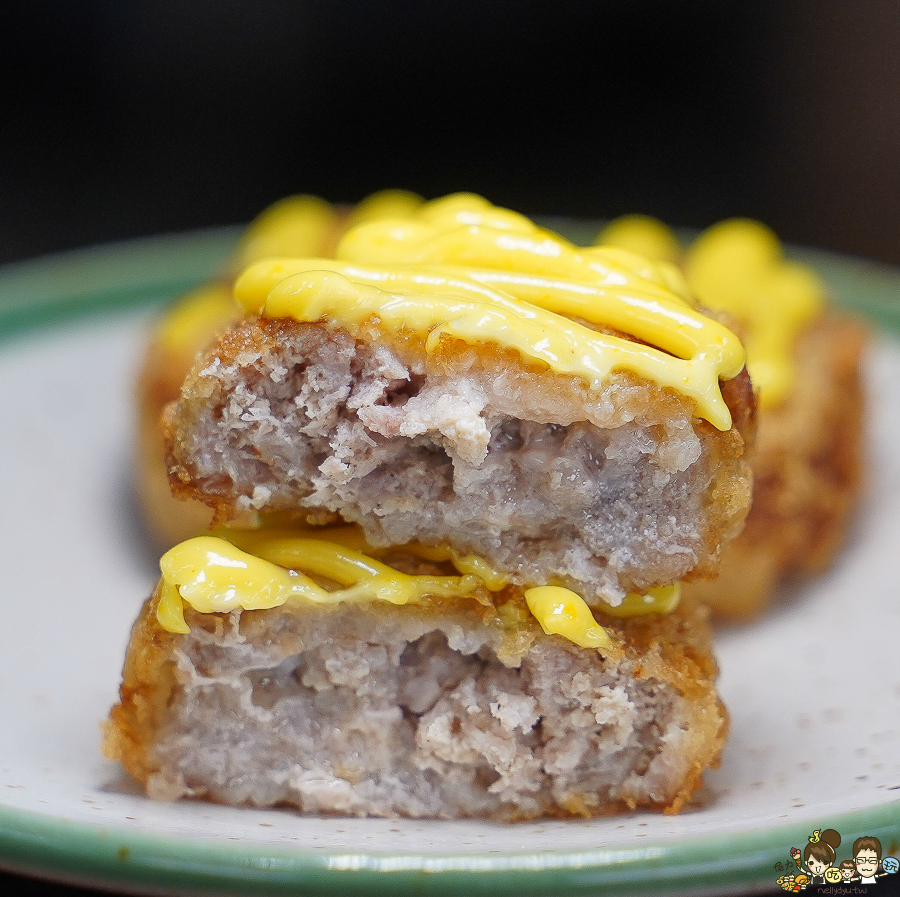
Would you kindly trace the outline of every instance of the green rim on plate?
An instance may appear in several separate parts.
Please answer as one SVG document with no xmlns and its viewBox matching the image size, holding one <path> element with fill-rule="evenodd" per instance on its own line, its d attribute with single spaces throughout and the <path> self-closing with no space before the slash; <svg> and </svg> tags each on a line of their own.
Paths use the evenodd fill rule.
<svg viewBox="0 0 900 897">
<path fill-rule="evenodd" d="M 555 850 L 521 853 L 509 850 L 464 854 L 358 852 L 281 848 L 152 834 L 73 821 L 0 805 L 0 867 L 74 883 L 161 893 L 458 895 L 619 894 L 730 892 L 774 885 L 773 866 L 785 857 L 784 845 L 805 839 L 809 823 L 799 823 L 623 849 Z M 173 298 L 221 269 L 240 231 L 220 228 L 75 251 L 0 267 L 0 339 L 89 314 L 152 306 Z M 900 272 L 891 268 L 811 250 L 797 250 L 794 254 L 815 264 L 841 303 L 900 334 Z M 877 836 L 890 854 L 900 852 L 900 800 L 828 818 L 847 838 L 865 834 Z M 577 239 L 598 231 L 599 226 L 553 220 L 552 224 Z"/>
<path fill-rule="evenodd" d="M 635 849 L 555 850 L 518 854 L 511 851 L 462 854 L 326 851 L 252 846 L 195 838 L 155 836 L 0 807 L 0 867 L 74 883 L 176 894 L 309 895 L 492 895 L 496 897 L 527 897 L 541 895 L 619 895 L 728 893 L 752 888 L 773 887 L 777 873 L 772 871 L 784 858 L 787 844 L 805 842 L 810 824 L 798 823 L 719 836 L 693 837 L 687 842 L 668 845 L 645 844 Z M 863 835 L 877 837 L 885 847 L 885 855 L 900 852 L 900 802 L 828 818 L 849 841 Z"/>
<path fill-rule="evenodd" d="M 22 331 L 101 311 L 122 310 L 172 299 L 222 270 L 240 234 L 239 228 L 220 228 L 175 235 L 167 235 L 76 250 L 14 263 L 0 268 L 0 338 L 6 338 Z"/>
</svg>

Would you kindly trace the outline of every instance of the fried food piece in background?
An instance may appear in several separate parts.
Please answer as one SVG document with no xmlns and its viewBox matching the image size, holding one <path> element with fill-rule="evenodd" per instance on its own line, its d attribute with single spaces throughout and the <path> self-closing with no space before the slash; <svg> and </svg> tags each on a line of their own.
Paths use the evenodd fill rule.
<svg viewBox="0 0 900 897">
<path fill-rule="evenodd" d="M 864 401 L 860 366 L 867 340 L 864 326 L 829 307 L 824 285 L 809 266 L 786 259 L 776 234 L 758 222 L 736 218 L 712 226 L 679 253 L 674 235 L 662 223 L 644 216 L 629 216 L 609 224 L 597 242 L 641 248 L 682 265 L 688 286 L 706 307 L 722 309 L 732 315 L 747 349 L 748 368 L 761 400 L 753 465 L 755 497 L 742 535 L 725 548 L 720 574 L 715 580 L 697 580 L 685 585 L 686 593 L 709 604 L 717 619 L 738 621 L 752 618 L 765 608 L 788 578 L 821 573 L 832 563 L 841 545 L 860 491 L 863 447 Z"/>
</svg>

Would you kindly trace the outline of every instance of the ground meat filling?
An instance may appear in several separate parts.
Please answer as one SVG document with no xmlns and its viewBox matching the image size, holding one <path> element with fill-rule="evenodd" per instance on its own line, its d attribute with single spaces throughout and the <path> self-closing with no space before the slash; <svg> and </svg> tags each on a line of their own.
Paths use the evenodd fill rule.
<svg viewBox="0 0 900 897">
<path fill-rule="evenodd" d="M 619 807 L 676 802 L 721 744 L 725 720 L 710 683 L 692 679 L 693 695 L 652 674 L 652 661 L 628 656 L 609 661 L 555 638 L 539 637 L 520 657 L 500 660 L 496 628 L 473 623 L 472 615 L 341 607 L 192 618 L 191 634 L 180 638 L 173 655 L 178 686 L 167 700 L 151 752 L 148 792 L 163 800 L 191 794 L 230 804 L 293 805 L 307 812 L 373 815 L 520 818 L 559 814 L 591 815 Z"/>
<path fill-rule="evenodd" d="M 594 599 L 617 604 L 627 592 L 678 580 L 698 569 L 714 567 L 720 545 L 739 529 L 749 501 L 750 484 L 739 432 L 720 433 L 693 415 L 693 405 L 680 396 L 625 375 L 614 375 L 598 395 L 578 382 L 524 366 L 516 355 L 457 346 L 427 365 L 407 345 L 389 346 L 316 325 L 253 320 L 237 325 L 195 369 L 166 418 L 170 474 L 176 489 L 207 501 L 222 520 L 246 511 L 326 511 L 360 524 L 375 547 L 417 540 L 481 554 L 525 585 L 558 580 Z"/>
</svg>

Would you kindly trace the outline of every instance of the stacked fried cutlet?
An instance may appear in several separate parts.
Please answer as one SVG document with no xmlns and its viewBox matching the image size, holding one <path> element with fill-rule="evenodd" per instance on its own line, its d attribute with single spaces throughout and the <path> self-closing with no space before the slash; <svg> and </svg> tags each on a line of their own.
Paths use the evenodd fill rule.
<svg viewBox="0 0 900 897">
<path fill-rule="evenodd" d="M 106 749 L 158 797 L 197 796 L 235 804 L 292 806 L 321 813 L 522 819 L 548 815 L 596 815 L 641 806 L 679 811 L 717 758 L 727 729 L 703 610 L 676 599 L 679 581 L 715 571 L 723 547 L 741 528 L 752 490 L 747 454 L 753 436 L 754 398 L 735 337 L 678 293 L 677 277 L 629 257 L 582 254 L 559 238 L 469 196 L 426 206 L 421 221 L 354 236 L 398 266 L 375 269 L 314 259 L 274 263 L 247 275 L 237 291 L 248 311 L 196 363 L 164 421 L 172 488 L 211 507 L 216 523 L 255 518 L 263 528 L 243 544 L 226 529 L 166 556 L 161 583 L 134 628 L 121 695 L 107 728 Z M 594 297 L 581 313 L 549 311 L 558 295 Z M 331 526 L 349 520 L 357 537 L 352 551 L 333 540 Z M 547 260 L 553 252 L 568 265 L 566 283 Z M 283 528 L 270 538 L 263 524 L 275 518 Z M 302 529 L 285 536 L 285 521 Z"/>
</svg>

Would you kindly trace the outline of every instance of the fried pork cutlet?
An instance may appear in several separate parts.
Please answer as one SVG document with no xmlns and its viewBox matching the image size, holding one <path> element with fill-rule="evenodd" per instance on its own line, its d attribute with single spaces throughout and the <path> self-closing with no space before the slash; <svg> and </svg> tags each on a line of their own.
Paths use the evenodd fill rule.
<svg viewBox="0 0 900 897">
<path fill-rule="evenodd" d="M 741 529 L 752 485 L 746 456 L 755 407 L 739 341 L 726 327 L 695 309 L 662 272 L 627 254 L 582 251 L 517 215 L 456 196 L 425 206 L 419 222 L 379 222 L 350 230 L 337 250 L 341 259 L 270 260 L 252 267 L 237 281 L 236 296 L 250 313 L 198 361 L 164 420 L 170 480 L 176 493 L 208 503 L 219 522 L 253 512 L 325 519 L 330 515 L 360 524 L 373 547 L 418 541 L 480 554 L 522 585 L 561 582 L 597 601 L 617 606 L 628 593 L 715 571 L 723 545 Z"/>
<path fill-rule="evenodd" d="M 196 797 L 229 804 L 265 807 L 288 805 L 309 813 L 423 817 L 483 817 L 512 821 L 547 816 L 592 816 L 641 807 L 678 812 L 700 785 L 704 769 L 717 762 L 728 720 L 715 691 L 716 666 L 711 654 L 705 613 L 685 606 L 666 616 L 655 614 L 627 619 L 603 618 L 607 647 L 586 649 L 557 634 L 546 634 L 525 609 L 520 590 L 508 587 L 490 597 L 423 597 L 419 603 L 398 607 L 384 601 L 317 603 L 297 597 L 273 609 L 202 613 L 185 606 L 186 634 L 166 631 L 157 618 L 163 583 L 134 624 L 119 700 L 105 731 L 105 754 L 121 763 L 157 800 Z"/>
<path fill-rule="evenodd" d="M 822 573 L 832 564 L 842 544 L 859 496 L 862 479 L 864 439 L 864 402 L 860 364 L 867 340 L 865 329 L 857 322 L 830 312 L 819 318 L 799 335 L 795 347 L 798 369 L 802 372 L 790 394 L 777 407 L 764 407 L 759 416 L 755 450 L 751 459 L 754 477 L 753 502 L 742 534 L 724 549 L 719 573 L 714 580 L 698 580 L 685 584 L 685 593 L 710 606 L 717 620 L 743 621 L 758 615 L 779 592 L 779 587 L 788 580 Z"/>
<path fill-rule="evenodd" d="M 751 480 L 744 454 L 753 400 L 746 376 L 727 381 L 724 394 L 737 424 L 725 432 L 696 417 L 692 401 L 627 374 L 613 375 L 601 390 L 590 390 L 577 378 L 526 365 L 515 353 L 458 345 L 427 363 L 372 332 L 363 340 L 326 324 L 254 317 L 235 326 L 198 362 L 165 420 L 171 482 L 177 492 L 212 505 L 220 522 L 249 512 L 332 513 L 359 524 L 375 547 L 419 541 L 481 555 L 524 585 L 558 580 L 596 602 L 617 605 L 625 595 L 716 569 L 721 546 L 740 530 L 749 502 Z"/>
<path fill-rule="evenodd" d="M 155 323 L 142 358 L 137 383 L 136 488 L 145 522 L 155 541 L 166 548 L 206 528 L 209 520 L 208 509 L 201 503 L 174 499 L 169 485 L 159 419 L 166 404 L 178 398 L 181 387 L 195 360 L 228 325 L 240 317 L 241 309 L 233 297 L 233 281 L 243 268 L 261 259 L 275 255 L 330 255 L 344 230 L 361 222 L 412 215 L 423 200 L 407 190 L 385 190 L 374 193 L 352 208 L 335 207 L 318 197 L 307 195 L 287 196 L 262 211 L 246 229 L 220 276 L 190 291 L 173 303 Z"/>
</svg>

